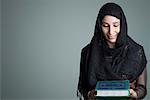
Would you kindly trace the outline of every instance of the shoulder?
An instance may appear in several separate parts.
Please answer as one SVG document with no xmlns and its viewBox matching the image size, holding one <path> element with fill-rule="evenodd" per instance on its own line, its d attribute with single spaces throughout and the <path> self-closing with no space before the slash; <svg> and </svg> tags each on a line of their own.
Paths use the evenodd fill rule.
<svg viewBox="0 0 150 100">
<path fill-rule="evenodd" d="M 128 40 L 128 50 L 127 55 L 129 59 L 133 59 L 138 61 L 142 61 L 140 60 L 144 59 L 146 60 L 146 58 L 143 46 L 139 44 L 129 37 Z"/>
<path fill-rule="evenodd" d="M 88 53 L 89 53 L 91 45 L 90 44 L 86 45 L 86 46 L 82 48 L 81 54 L 84 55 Z"/>
<path fill-rule="evenodd" d="M 129 51 L 133 53 L 135 53 L 143 50 L 143 46 L 134 41 L 131 37 L 128 37 L 128 38 L 127 42 L 128 40 Z"/>
</svg>

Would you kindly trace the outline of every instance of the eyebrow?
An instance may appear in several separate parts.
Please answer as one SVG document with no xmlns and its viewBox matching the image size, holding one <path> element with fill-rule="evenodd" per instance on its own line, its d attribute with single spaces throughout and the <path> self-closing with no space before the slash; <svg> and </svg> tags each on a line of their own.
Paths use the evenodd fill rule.
<svg viewBox="0 0 150 100">
<path fill-rule="evenodd" d="M 120 22 L 115 22 L 112 24 L 120 24 Z"/>
<path fill-rule="evenodd" d="M 118 22 L 113 22 L 113 24 L 120 24 L 119 20 Z M 109 24 L 110 23 L 104 22 L 101 23 L 105 24 Z"/>
</svg>

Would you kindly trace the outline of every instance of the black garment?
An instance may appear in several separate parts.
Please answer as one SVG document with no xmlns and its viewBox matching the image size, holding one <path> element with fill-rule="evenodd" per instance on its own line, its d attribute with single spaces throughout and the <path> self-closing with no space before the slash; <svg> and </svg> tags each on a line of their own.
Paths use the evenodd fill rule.
<svg viewBox="0 0 150 100">
<path fill-rule="evenodd" d="M 78 89 L 86 98 L 87 91 L 94 89 L 96 85 L 97 81 L 106 80 L 130 80 L 130 82 L 132 82 L 139 79 L 137 78 L 141 75 L 145 68 L 147 62 L 146 59 L 144 52 L 143 47 L 132 40 L 127 34 L 127 24 L 125 16 L 120 6 L 114 3 L 107 3 L 101 8 L 97 17 L 94 34 L 90 44 L 84 48 L 83 48 L 81 56 L 80 73 L 78 88 Z M 115 46 L 115 48 L 111 49 L 108 46 L 104 37 L 101 25 L 102 25 L 102 21 L 103 19 L 106 15 L 110 15 L 120 19 L 120 32 L 119 32 Z M 146 87 L 144 90 L 145 91 Z"/>
<path fill-rule="evenodd" d="M 85 99 L 87 99 L 87 92 L 91 90 L 91 89 L 88 84 L 88 76 L 89 66 L 88 66 L 90 54 L 91 50 L 90 52 L 91 45 L 89 43 L 87 46 L 83 48 L 81 54 L 80 69 L 80 73 L 78 85 L 78 90 L 84 98 Z M 131 39 L 129 37 L 128 42 L 129 42 L 128 46 L 125 50 L 124 52 L 129 52 L 126 54 L 130 54 L 130 57 L 126 56 L 123 60 L 128 59 L 132 60 L 130 61 L 136 60 L 134 61 L 138 60 L 139 57 L 144 56 L 144 54 L 143 47 L 137 44 Z M 146 78 L 147 76 L 146 75 L 146 68 L 144 68 L 145 70 L 142 70 L 143 74 L 142 72 L 135 80 L 136 80 L 135 86 L 136 86 L 134 90 L 137 92 L 138 96 L 139 99 L 144 98 L 147 93 L 146 84 L 147 79 Z M 129 65 L 129 66 L 134 68 L 128 71 L 132 71 L 136 70 L 136 65 L 132 66 Z M 106 80 L 108 79 L 105 79 L 105 76 L 107 76 L 102 74 L 100 75 L 104 77 L 104 79 L 101 80 Z M 120 65 L 124 65 L 124 61 L 122 61 L 121 60 Z M 126 78 L 127 76 L 123 74 L 124 75 L 120 75 L 124 78 L 124 77 Z M 111 75 L 111 72 L 107 74 L 108 76 Z M 128 70 L 124 67 L 123 68 L 124 70 Z M 113 72 L 113 68 L 111 68 L 112 70 Z M 134 56 L 135 55 L 137 56 Z"/>
</svg>

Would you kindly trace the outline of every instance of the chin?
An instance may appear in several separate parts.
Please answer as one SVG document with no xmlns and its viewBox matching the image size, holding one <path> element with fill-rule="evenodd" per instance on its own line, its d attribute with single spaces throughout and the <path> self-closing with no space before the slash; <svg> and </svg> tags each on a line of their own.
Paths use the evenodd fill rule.
<svg viewBox="0 0 150 100">
<path fill-rule="evenodd" d="M 116 39 L 106 39 L 110 42 L 116 42 Z"/>
<path fill-rule="evenodd" d="M 115 44 L 116 42 L 116 40 L 112 41 L 109 40 L 108 42 L 112 44 Z"/>
</svg>

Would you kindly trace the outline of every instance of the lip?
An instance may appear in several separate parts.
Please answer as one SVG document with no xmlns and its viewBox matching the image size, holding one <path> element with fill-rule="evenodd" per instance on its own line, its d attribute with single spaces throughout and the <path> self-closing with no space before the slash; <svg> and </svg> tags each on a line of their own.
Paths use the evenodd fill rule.
<svg viewBox="0 0 150 100">
<path fill-rule="evenodd" d="M 115 39 L 115 36 L 107 36 L 109 40 L 110 39 Z"/>
</svg>

